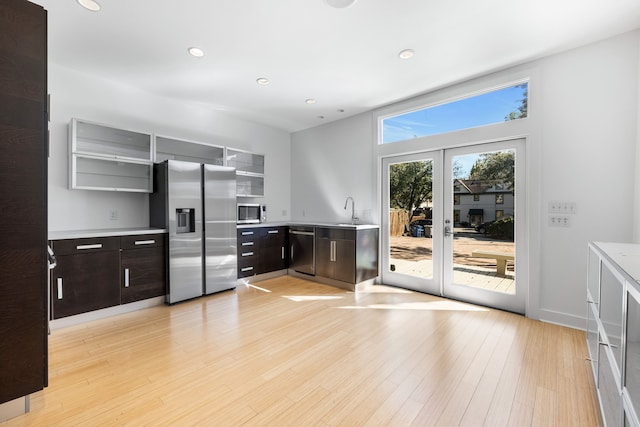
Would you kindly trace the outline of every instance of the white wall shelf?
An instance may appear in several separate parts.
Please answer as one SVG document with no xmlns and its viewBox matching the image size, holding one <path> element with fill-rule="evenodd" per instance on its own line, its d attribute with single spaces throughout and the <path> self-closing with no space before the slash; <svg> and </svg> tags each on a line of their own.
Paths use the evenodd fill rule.
<svg viewBox="0 0 640 427">
<path fill-rule="evenodd" d="M 71 189 L 136 192 L 152 192 L 153 188 L 152 177 L 152 161 L 153 147 L 151 134 L 117 128 L 74 118 L 70 121 L 69 144 L 70 161 L 69 174 L 69 185 Z"/>
<path fill-rule="evenodd" d="M 249 152 L 230 148 L 226 148 L 226 166 L 228 166 L 236 168 L 237 194 L 238 197 L 264 197 L 264 182 L 265 156 Z"/>
</svg>

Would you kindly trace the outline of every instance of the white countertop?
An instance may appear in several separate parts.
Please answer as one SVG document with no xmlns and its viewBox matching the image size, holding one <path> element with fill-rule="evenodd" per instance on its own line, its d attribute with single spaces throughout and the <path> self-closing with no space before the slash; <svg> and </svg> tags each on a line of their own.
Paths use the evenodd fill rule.
<svg viewBox="0 0 640 427">
<path fill-rule="evenodd" d="M 48 236 L 49 240 L 75 239 L 80 238 L 111 237 L 112 236 L 139 235 L 166 233 L 167 229 L 151 228 L 120 228 L 118 229 L 102 229 L 80 230 L 49 231 Z"/>
<path fill-rule="evenodd" d="M 609 259 L 619 266 L 623 273 L 627 275 L 636 282 L 640 284 L 640 244 L 624 243 L 598 242 L 593 242 Z"/>
<path fill-rule="evenodd" d="M 285 226 L 298 226 L 319 227 L 340 228 L 360 230 L 371 229 L 378 229 L 380 225 L 372 224 L 361 224 L 339 223 L 308 222 L 266 222 L 268 223 L 246 224 L 240 224 L 236 227 L 240 229 L 243 228 L 268 227 Z"/>
</svg>

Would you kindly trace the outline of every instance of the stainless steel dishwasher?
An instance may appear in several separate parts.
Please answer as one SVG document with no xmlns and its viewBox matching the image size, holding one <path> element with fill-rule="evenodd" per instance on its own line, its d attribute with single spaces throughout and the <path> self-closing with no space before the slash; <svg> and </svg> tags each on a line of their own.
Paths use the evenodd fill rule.
<svg viewBox="0 0 640 427">
<path fill-rule="evenodd" d="M 290 268 L 297 272 L 311 275 L 315 275 L 315 228 L 311 226 L 289 226 L 290 248 Z"/>
</svg>

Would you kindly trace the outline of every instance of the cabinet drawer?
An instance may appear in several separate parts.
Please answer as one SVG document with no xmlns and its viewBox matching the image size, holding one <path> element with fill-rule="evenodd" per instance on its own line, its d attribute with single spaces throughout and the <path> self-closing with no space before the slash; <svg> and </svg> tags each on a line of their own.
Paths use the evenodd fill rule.
<svg viewBox="0 0 640 427">
<path fill-rule="evenodd" d="M 56 255 L 68 255 L 106 251 L 120 249 L 120 237 L 103 237 L 101 238 L 90 238 L 74 239 L 56 240 L 52 242 L 53 249 Z"/>
<path fill-rule="evenodd" d="M 256 257 L 242 258 L 238 257 L 238 277 L 244 277 L 256 274 L 258 273 L 258 263 Z"/>
<path fill-rule="evenodd" d="M 259 236 L 259 229 L 255 228 L 244 228 L 242 229 L 238 229 L 237 232 L 237 236 L 238 242 L 245 241 L 249 241 L 256 240 Z"/>
<path fill-rule="evenodd" d="M 155 247 L 162 246 L 164 241 L 164 234 L 154 234 L 152 235 L 139 235 L 123 236 L 119 239 L 121 239 L 120 246 L 122 250 L 131 249 L 141 249 L 149 247 Z"/>
</svg>

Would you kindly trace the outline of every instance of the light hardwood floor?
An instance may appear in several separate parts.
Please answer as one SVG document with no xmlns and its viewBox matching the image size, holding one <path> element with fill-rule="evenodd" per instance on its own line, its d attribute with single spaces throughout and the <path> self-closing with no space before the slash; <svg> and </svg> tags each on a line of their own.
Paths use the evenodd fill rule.
<svg viewBox="0 0 640 427">
<path fill-rule="evenodd" d="M 6 426 L 201 425 L 285 425 L 498 426 L 594 426 L 601 423 L 582 332 L 531 320 L 518 315 L 450 301 L 423 294 L 375 285 L 357 293 L 350 292 L 286 276 L 168 307 L 161 306 L 55 331 L 50 338 L 50 387 L 32 396 L 30 414 L 0 424 Z"/>
</svg>

